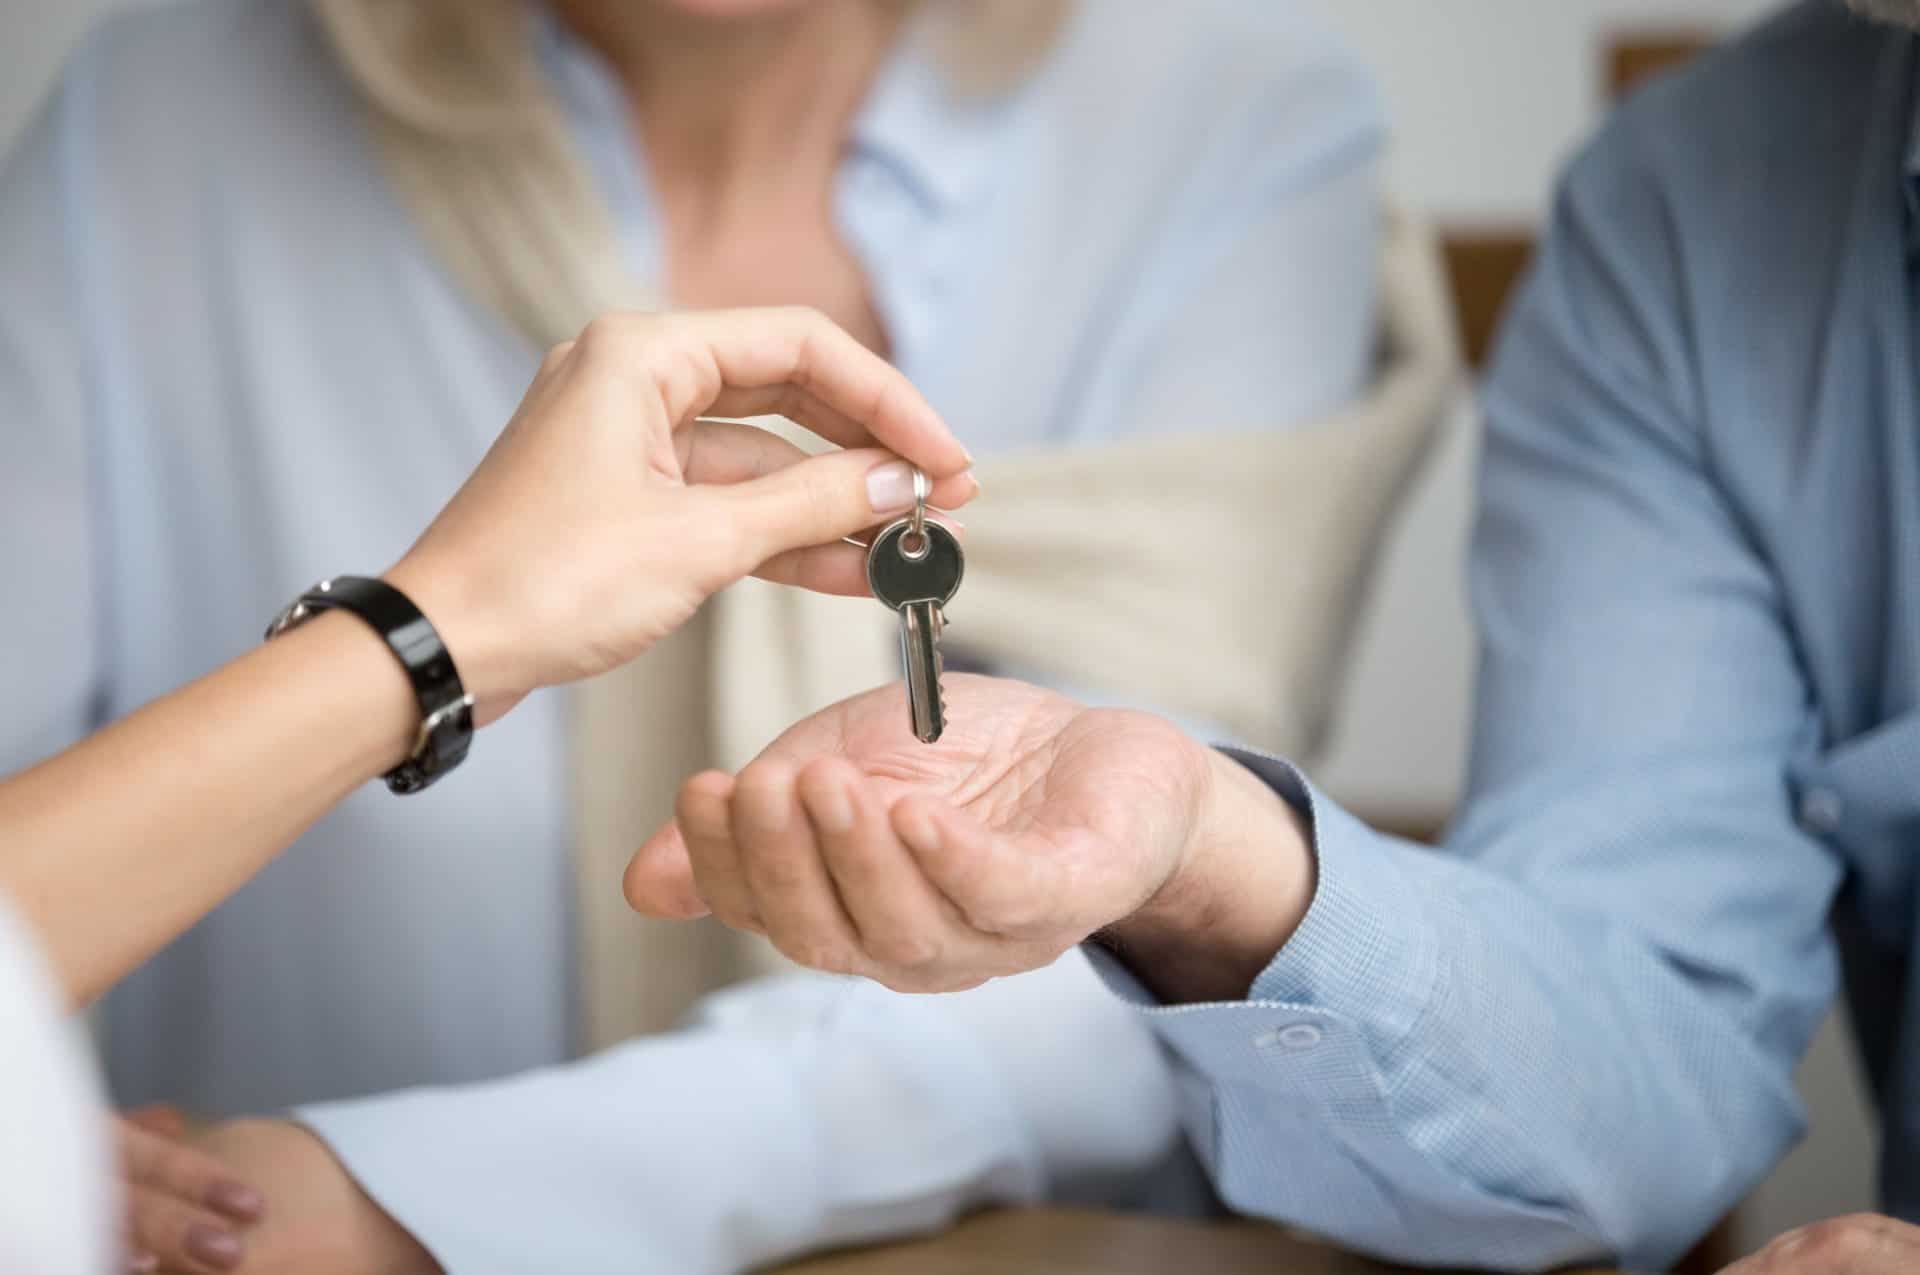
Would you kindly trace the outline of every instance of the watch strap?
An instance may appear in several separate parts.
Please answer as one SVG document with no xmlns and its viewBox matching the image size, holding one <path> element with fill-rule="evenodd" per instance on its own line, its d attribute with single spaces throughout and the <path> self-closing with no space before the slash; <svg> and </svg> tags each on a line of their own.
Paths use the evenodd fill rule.
<svg viewBox="0 0 1920 1275">
<path fill-rule="evenodd" d="M 398 794 L 409 794 L 425 789 L 465 760 L 473 736 L 472 699 L 464 688 L 453 658 L 429 620 L 405 594 L 385 581 L 369 577 L 341 576 L 319 582 L 280 613 L 266 631 L 270 641 L 323 611 L 335 608 L 353 613 L 381 636 L 407 673 L 421 711 L 421 726 L 410 757 L 384 776 L 389 789 Z"/>
</svg>

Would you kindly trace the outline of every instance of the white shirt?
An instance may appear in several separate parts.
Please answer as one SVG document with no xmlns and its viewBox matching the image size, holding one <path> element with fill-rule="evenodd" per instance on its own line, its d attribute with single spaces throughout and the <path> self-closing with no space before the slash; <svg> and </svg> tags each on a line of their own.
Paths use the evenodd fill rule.
<svg viewBox="0 0 1920 1275">
<path fill-rule="evenodd" d="M 109 1149 L 96 1076 L 79 1027 L 63 1014 L 57 988 L 29 933 L 0 897 L 0 1271 L 37 1275 L 101 1275 L 111 1269 L 114 1237 Z"/>
<path fill-rule="evenodd" d="M 0 773 L 21 765 L 246 650 L 285 600 L 323 575 L 382 569 L 402 552 L 479 459 L 532 375 L 537 353 L 461 292 L 433 258 L 383 179 L 356 101 L 301 3 L 200 0 L 115 18 L 86 43 L 0 175 L 0 582 L 10 647 L 0 673 Z M 1012 98 L 965 108 L 949 100 L 935 69 L 908 49 L 887 65 L 855 126 L 836 211 L 867 271 L 898 361 L 978 455 L 1160 431 L 1308 421 L 1353 397 L 1370 362 L 1380 120 L 1368 78 L 1292 0 L 1206 0 L 1174 6 L 1088 0 L 1043 70 Z M 374 786 L 354 796 L 232 900 L 124 983 L 106 1002 L 108 1079 L 119 1101 L 176 1100 L 209 1114 L 511 1073 L 568 1058 L 573 1037 L 568 806 L 560 697 L 539 695 L 481 736 L 460 775 L 401 801 Z M 642 278 L 657 278 L 657 219 L 624 103 L 599 64 L 555 29 L 547 61 Z"/>
</svg>

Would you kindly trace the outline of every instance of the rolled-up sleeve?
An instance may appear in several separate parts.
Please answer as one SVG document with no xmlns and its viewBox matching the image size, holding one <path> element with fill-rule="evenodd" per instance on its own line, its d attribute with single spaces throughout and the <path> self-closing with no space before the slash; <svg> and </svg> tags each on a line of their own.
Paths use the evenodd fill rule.
<svg viewBox="0 0 1920 1275">
<path fill-rule="evenodd" d="M 1319 884 L 1304 924 L 1236 1004 L 1157 1006 L 1111 956 L 1096 956 L 1110 984 L 1135 1003 L 1190 1076 L 1183 1118 L 1223 1197 L 1236 1209 L 1303 1225 L 1368 1251 L 1411 1262 L 1537 1269 L 1598 1258 L 1663 1269 L 1757 1181 L 1803 1127 L 1791 1071 L 1835 992 L 1836 962 L 1826 920 L 1841 874 L 1833 850 L 1795 825 L 1786 773 L 1818 732 L 1775 580 L 1713 476 L 1695 418 L 1678 246 L 1658 186 L 1636 163 L 1636 147 L 1616 130 L 1578 163 L 1562 190 L 1541 260 L 1515 306 L 1490 387 L 1472 582 L 1482 645 L 1472 777 L 1462 820 L 1438 852 L 1378 835 L 1316 791 L 1284 762 L 1242 757 L 1311 819 Z"/>
</svg>

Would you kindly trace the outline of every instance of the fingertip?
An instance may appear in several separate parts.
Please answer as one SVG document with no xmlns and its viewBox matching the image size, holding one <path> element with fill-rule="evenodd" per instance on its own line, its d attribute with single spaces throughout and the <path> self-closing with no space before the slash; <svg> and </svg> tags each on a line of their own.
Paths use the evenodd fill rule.
<svg viewBox="0 0 1920 1275">
<path fill-rule="evenodd" d="M 683 782 L 676 797 L 675 810 L 678 818 L 692 822 L 696 834 L 714 823 L 724 828 L 726 808 L 736 788 L 735 777 L 720 771 L 708 771 L 697 774 Z"/>
<path fill-rule="evenodd" d="M 739 794 L 779 791 L 791 787 L 795 776 L 795 767 L 784 759 L 764 756 L 756 759 L 743 769 L 734 784 L 734 793 Z"/>
<path fill-rule="evenodd" d="M 943 509 L 955 509 L 965 506 L 981 494 L 982 487 L 973 469 L 969 468 L 962 472 L 937 479 L 933 482 L 929 496 L 929 503 Z"/>
<path fill-rule="evenodd" d="M 946 825 L 944 804 L 930 797 L 911 794 L 897 802 L 891 812 L 891 822 L 896 832 L 917 857 L 924 859 L 939 857 L 949 840 L 949 831 Z"/>
<path fill-rule="evenodd" d="M 714 769 L 710 769 L 696 774 L 685 781 L 685 787 L 711 794 L 723 800 L 729 797 L 737 781 L 733 775 L 725 771 Z"/>
<path fill-rule="evenodd" d="M 827 755 L 813 758 L 802 765 L 798 773 L 797 781 L 803 789 L 838 785 L 842 786 L 860 777 L 861 773 L 851 762 L 842 757 Z"/>
<path fill-rule="evenodd" d="M 623 893 L 630 907 L 643 914 L 664 919 L 691 920 L 707 915 L 708 908 L 697 892 L 685 843 L 677 823 L 669 822 L 653 835 L 633 856 L 623 877 Z"/>
<path fill-rule="evenodd" d="M 816 826 L 829 834 L 844 834 L 852 828 L 857 818 L 862 795 L 862 775 L 851 763 L 836 757 L 822 757 L 808 763 L 799 773 L 797 782 L 803 806 Z"/>
<path fill-rule="evenodd" d="M 267 1206 L 265 1197 L 255 1189 L 237 1181 L 223 1180 L 210 1184 L 204 1194 L 203 1201 L 209 1208 L 243 1224 L 257 1223 L 265 1217 Z"/>
<path fill-rule="evenodd" d="M 186 1136 L 188 1126 L 183 1112 L 175 1105 L 164 1103 L 154 1103 L 128 1109 L 121 1113 L 121 1118 L 128 1124 L 159 1136 L 177 1140 L 182 1139 Z"/>
</svg>

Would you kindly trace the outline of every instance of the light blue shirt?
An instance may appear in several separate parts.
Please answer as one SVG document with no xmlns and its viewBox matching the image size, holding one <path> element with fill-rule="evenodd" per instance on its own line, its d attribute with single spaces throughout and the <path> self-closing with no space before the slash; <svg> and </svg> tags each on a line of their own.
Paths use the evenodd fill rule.
<svg viewBox="0 0 1920 1275">
<path fill-rule="evenodd" d="M 537 353 L 457 288 L 384 182 L 360 110 L 304 6 L 283 0 L 200 0 L 116 19 L 88 41 L 0 174 L 0 599 L 8 646 L 0 667 L 0 772 L 25 764 L 249 647 L 284 600 L 322 575 L 382 569 L 398 557 L 478 460 L 533 373 Z M 1089 0 L 1037 75 L 1014 95 L 962 105 L 912 43 L 890 60 L 858 119 L 840 176 L 836 218 L 866 270 L 896 358 L 979 455 L 1169 431 L 1306 422 L 1352 399 L 1371 357 L 1381 119 L 1367 77 L 1291 0 L 1203 0 L 1178 7 Z M 417 798 L 359 793 L 223 908 L 128 981 L 105 1004 L 108 1071 L 120 1100 L 173 1099 L 208 1113 L 506 1075 L 569 1057 L 572 1004 L 567 770 L 558 697 L 537 697 L 481 735 L 462 774 Z M 658 223 L 626 107 L 593 57 L 547 25 L 545 59 L 642 278 L 658 279 Z M 436 1153 L 420 1172 L 461 1185 Z M 572 1146 L 584 1169 L 606 1150 Z"/>
<path fill-rule="evenodd" d="M 934 1004 L 821 982 L 777 982 L 737 994 L 706 1027 L 601 1062 L 598 1110 L 643 1149 L 620 1159 L 576 1110 L 569 1145 L 601 1148 L 597 1179 L 562 1171 L 532 1196 L 567 1270 L 720 1270 L 824 1239 L 935 1224 L 968 1203 L 1052 1193 L 1103 1175 L 1114 1200 L 1157 1180 L 1182 1128 L 1226 1204 L 1414 1263 L 1537 1269 L 1608 1257 L 1660 1270 L 1749 1190 L 1802 1131 L 1792 1072 L 1844 974 L 1882 1118 L 1884 1207 L 1920 1220 L 1920 981 L 1914 975 L 1920 851 L 1920 143 L 1916 37 L 1815 0 L 1634 99 L 1570 171 L 1538 264 L 1513 310 L 1490 383 L 1472 587 L 1484 648 L 1470 794 L 1459 825 L 1438 853 L 1376 835 L 1276 760 L 1245 759 L 1312 815 L 1319 885 L 1304 924 L 1239 1003 L 1158 1007 L 1110 958 L 1095 956 L 1119 997 L 1105 1009 L 1087 998 L 1084 958 Z M 540 1267 L 518 1227 L 466 1216 L 390 1143 L 397 1133 L 498 1165 L 510 1147 L 538 1144 L 573 1077 L 555 1072 L 506 1091 L 451 1092 L 321 1113 L 322 1127 L 368 1184 L 462 1273 Z M 461 1183 L 500 1210 L 528 1198 L 473 1174 Z M 665 1180 L 683 1162 L 705 1177 L 685 1189 Z M 1163 1074 L 1140 1065 L 1152 1041 L 1171 1061 Z"/>
<path fill-rule="evenodd" d="M 1473 764 L 1464 813 L 1439 854 L 1377 836 L 1275 763 L 1252 763 L 1314 814 L 1320 878 L 1308 919 L 1238 1006 L 1149 1009 L 1157 1033 L 1199 1078 L 1186 1119 L 1227 1202 L 1411 1262 L 1540 1269 L 1612 1256 L 1631 1268 L 1662 1270 L 1757 1183 L 1804 1128 L 1793 1073 L 1844 972 L 1863 1058 L 1882 1113 L 1882 1205 L 1920 1221 L 1920 983 L 1913 979 L 1920 861 L 1920 225 L 1920 39 L 1810 0 L 1628 104 L 1564 179 L 1543 253 L 1510 315 L 1489 383 L 1472 580 L 1482 647 Z"/>
</svg>

